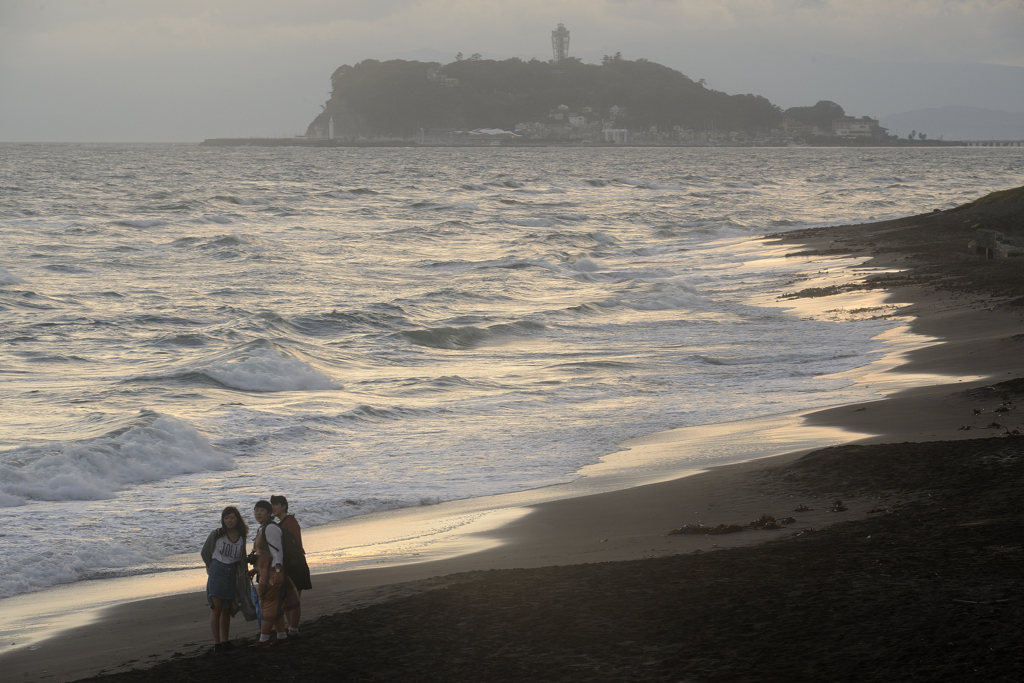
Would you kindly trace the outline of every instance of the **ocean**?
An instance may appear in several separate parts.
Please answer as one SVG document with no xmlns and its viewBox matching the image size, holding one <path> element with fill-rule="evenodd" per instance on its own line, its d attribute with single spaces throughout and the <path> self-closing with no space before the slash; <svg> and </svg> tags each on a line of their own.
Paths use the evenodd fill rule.
<svg viewBox="0 0 1024 683">
<path fill-rule="evenodd" d="M 803 264 L 751 241 L 767 233 L 818 225 L 870 221 L 953 207 L 995 190 L 1024 185 L 1024 148 L 837 149 L 825 148 L 373 149 L 207 148 L 194 145 L 8 144 L 0 148 L 0 502 L 3 511 L 0 598 L 57 585 L 157 571 L 167 556 L 197 552 L 227 504 L 249 513 L 255 500 L 286 494 L 305 528 L 377 511 L 563 484 L 628 440 L 675 427 L 711 424 L 875 398 L 874 388 L 852 381 L 849 372 L 876 360 L 899 317 L 868 315 L 807 316 L 763 303 L 766 293 L 800 290 Z"/>
</svg>

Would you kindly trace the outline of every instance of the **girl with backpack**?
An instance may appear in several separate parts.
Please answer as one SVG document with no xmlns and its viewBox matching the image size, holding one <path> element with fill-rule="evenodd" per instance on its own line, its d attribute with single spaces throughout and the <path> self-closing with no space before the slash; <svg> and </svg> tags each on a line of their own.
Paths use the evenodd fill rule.
<svg viewBox="0 0 1024 683">
<path fill-rule="evenodd" d="M 286 644 L 288 636 L 284 618 L 284 610 L 293 608 L 296 603 L 296 595 L 294 587 L 284 574 L 284 560 L 281 528 L 273 521 L 271 504 L 265 500 L 259 500 L 254 507 L 254 516 L 260 527 L 254 540 L 253 550 L 256 567 L 249 571 L 249 576 L 258 575 L 258 586 L 257 590 L 262 614 L 260 637 L 255 647 L 262 648 Z M 277 640 L 271 640 L 270 634 L 272 627 L 277 629 Z"/>
</svg>

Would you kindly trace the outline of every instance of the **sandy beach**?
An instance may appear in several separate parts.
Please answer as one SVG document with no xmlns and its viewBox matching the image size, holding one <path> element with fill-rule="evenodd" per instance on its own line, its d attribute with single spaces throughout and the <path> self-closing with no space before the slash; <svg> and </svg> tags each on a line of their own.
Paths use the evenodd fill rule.
<svg viewBox="0 0 1024 683">
<path fill-rule="evenodd" d="M 372 681 L 619 681 L 1024 680 L 1024 449 L 1024 272 L 1024 257 L 989 258 L 967 249 L 980 227 L 1000 231 L 1009 239 L 1024 240 L 1024 188 L 991 201 L 887 222 L 797 231 L 769 237 L 800 258 L 859 255 L 880 271 L 862 281 L 829 290 L 793 284 L 793 299 L 835 295 L 858 289 L 886 291 L 916 332 L 942 342 L 911 352 L 895 372 L 945 375 L 953 381 L 900 392 L 879 401 L 818 411 L 804 418 L 808 427 L 831 427 L 869 435 L 851 444 L 734 464 L 683 478 L 531 505 L 528 513 L 486 534 L 501 542 L 481 551 L 431 562 L 319 575 L 305 601 L 301 640 L 267 651 L 212 654 L 205 607 L 201 594 L 178 595 L 113 607 L 100 620 L 0 658 L 5 680 L 195 681 L 219 678 Z M 236 618 L 232 630 L 241 646 L 256 630 Z M 751 528 L 765 514 L 788 522 L 775 529 Z M 737 533 L 706 534 L 719 525 L 746 527 Z M 702 533 L 668 533 L 698 524 Z M 673 433 L 651 437 L 671 446 Z"/>
</svg>

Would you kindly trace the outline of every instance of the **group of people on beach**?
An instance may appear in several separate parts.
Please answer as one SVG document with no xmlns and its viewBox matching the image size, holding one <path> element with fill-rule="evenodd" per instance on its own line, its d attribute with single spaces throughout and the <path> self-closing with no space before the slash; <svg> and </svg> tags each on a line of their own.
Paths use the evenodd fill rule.
<svg viewBox="0 0 1024 683">
<path fill-rule="evenodd" d="M 231 618 L 240 611 L 247 621 L 258 620 L 261 634 L 254 646 L 260 648 L 286 644 L 289 638 L 298 636 L 301 613 L 301 592 L 312 588 L 308 566 L 304 558 L 300 527 L 294 515 L 288 512 L 288 502 L 284 495 L 275 495 L 255 503 L 253 514 L 258 527 L 253 542 L 252 553 L 247 552 L 248 527 L 237 507 L 228 506 L 221 512 L 221 525 L 209 534 L 201 552 L 208 576 L 206 592 L 208 605 L 211 609 L 210 624 L 216 653 L 236 648 L 229 636 Z M 276 630 L 276 639 L 270 636 Z"/>
</svg>

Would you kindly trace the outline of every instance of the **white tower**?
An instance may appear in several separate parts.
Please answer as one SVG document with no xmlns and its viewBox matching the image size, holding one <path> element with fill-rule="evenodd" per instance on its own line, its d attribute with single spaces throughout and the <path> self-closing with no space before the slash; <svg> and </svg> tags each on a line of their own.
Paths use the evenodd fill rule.
<svg viewBox="0 0 1024 683">
<path fill-rule="evenodd" d="M 567 58 L 570 39 L 570 33 L 562 23 L 558 23 L 556 30 L 552 30 L 552 41 L 553 57 L 555 62 L 559 62 Z"/>
<path fill-rule="evenodd" d="M 328 139 L 334 139 L 334 126 L 333 115 L 331 115 L 329 119 L 328 130 Z"/>
</svg>

